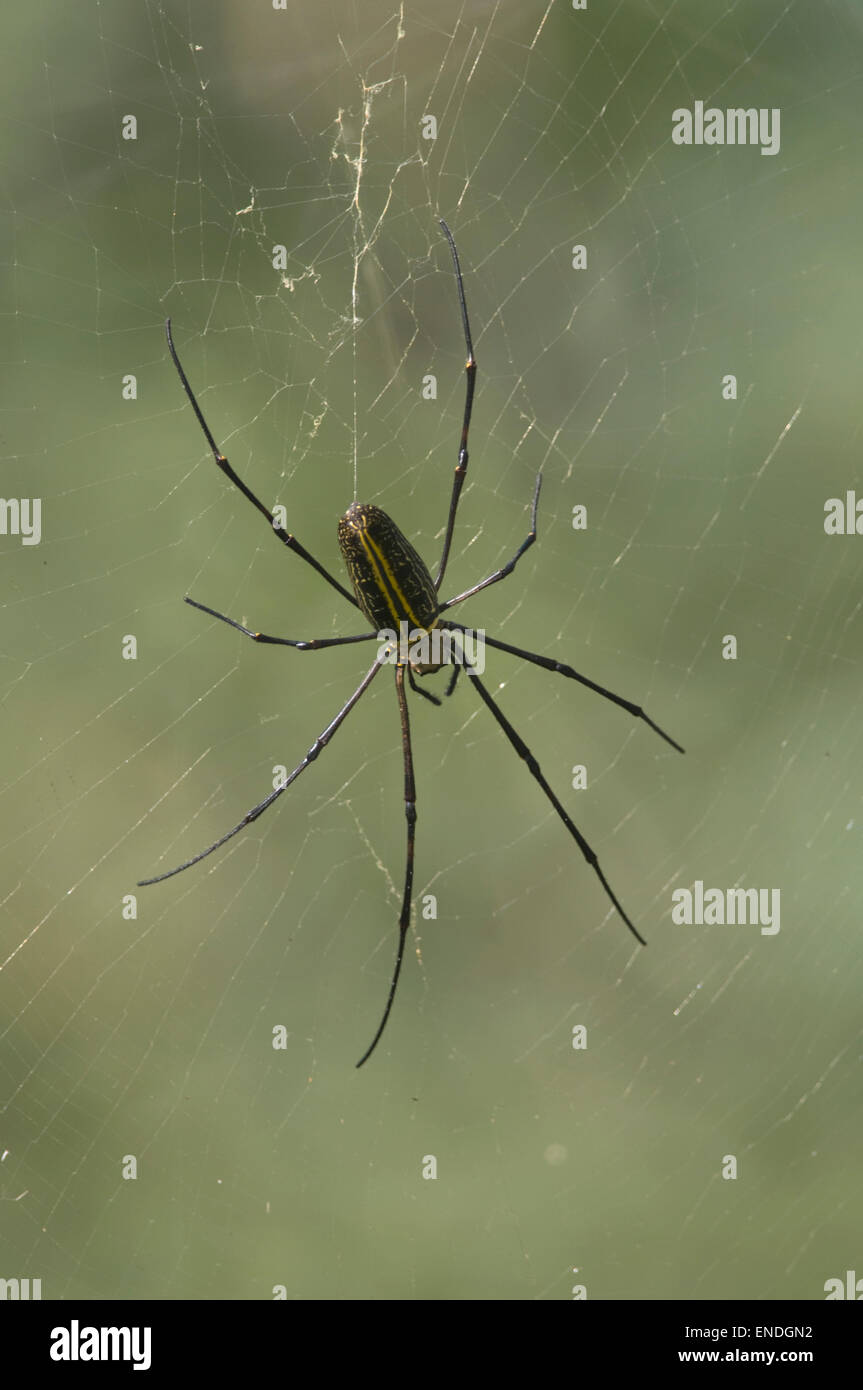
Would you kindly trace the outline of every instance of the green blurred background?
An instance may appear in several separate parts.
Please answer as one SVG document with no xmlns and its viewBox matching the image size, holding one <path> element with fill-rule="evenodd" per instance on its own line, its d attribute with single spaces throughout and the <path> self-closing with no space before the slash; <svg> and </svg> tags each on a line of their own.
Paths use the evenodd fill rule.
<svg viewBox="0 0 863 1390">
<path fill-rule="evenodd" d="M 2 545 L 3 757 L 0 977 L 0 1276 L 42 1278 L 44 1298 L 241 1298 L 406 1299 L 561 1299 L 583 1281 L 591 1298 L 812 1298 L 861 1260 L 860 804 L 861 538 L 824 536 L 824 500 L 860 487 L 860 109 L 863 37 L 859 6 L 763 1 L 616 6 L 340 3 L 287 13 L 236 3 L 83 3 L 60 10 L 39 0 L 4 17 L 2 494 L 44 499 L 41 545 Z M 254 829 L 186 875 L 137 893 L 137 917 L 123 917 L 123 895 L 213 840 L 268 791 L 276 764 L 294 765 L 367 670 L 368 647 L 310 654 L 257 647 L 181 603 L 188 593 L 263 630 L 300 638 L 361 630 L 345 604 L 279 544 L 215 469 L 165 352 L 165 316 L 219 444 L 268 504 L 282 502 L 301 541 L 341 575 L 334 523 L 357 492 L 387 508 L 432 564 L 439 551 L 462 410 L 464 351 L 441 214 L 451 222 L 462 257 L 480 367 L 469 473 L 446 589 L 455 593 L 505 561 L 524 537 L 534 473 L 544 469 L 539 541 L 513 577 L 463 610 L 465 621 L 573 664 L 644 706 L 688 748 L 685 758 L 587 691 L 505 656 L 489 656 L 488 681 L 576 818 L 650 945 L 638 950 L 552 812 L 465 682 L 444 709 L 411 701 L 419 800 L 416 899 L 436 895 L 437 920 L 417 919 L 390 1028 L 371 1063 L 353 1070 L 380 1017 L 392 967 L 404 848 L 397 705 L 383 674 L 319 761 Z M 781 152 L 672 146 L 672 110 L 694 103 L 781 108 Z M 670 894 L 695 882 L 782 890 L 782 928 L 673 926 Z M 571 790 L 571 768 L 585 763 L 589 789 Z M 738 400 L 720 398 L 725 373 L 737 374 Z M 737 662 L 721 660 L 724 635 L 738 637 Z M 572 530 L 574 505 L 587 505 L 589 529 Z M 574 1025 L 587 1025 L 588 1050 L 572 1050 Z M 572 246 L 584 243 L 588 269 L 571 269 Z M 137 1156 L 138 1180 L 122 1180 L 124 1155 Z"/>
</svg>

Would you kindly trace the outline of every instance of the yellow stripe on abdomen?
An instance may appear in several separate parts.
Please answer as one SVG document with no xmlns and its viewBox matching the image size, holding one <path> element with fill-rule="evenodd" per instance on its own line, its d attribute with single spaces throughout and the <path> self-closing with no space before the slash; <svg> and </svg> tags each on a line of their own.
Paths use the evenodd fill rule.
<svg viewBox="0 0 863 1390">
<path fill-rule="evenodd" d="M 420 626 L 414 611 L 398 581 L 386 556 L 366 530 L 358 533 L 361 543 L 377 577 L 379 590 L 386 602 L 396 628 L 405 615 L 415 628 Z M 398 611 L 393 600 L 393 591 L 403 606 L 401 612 Z"/>
</svg>

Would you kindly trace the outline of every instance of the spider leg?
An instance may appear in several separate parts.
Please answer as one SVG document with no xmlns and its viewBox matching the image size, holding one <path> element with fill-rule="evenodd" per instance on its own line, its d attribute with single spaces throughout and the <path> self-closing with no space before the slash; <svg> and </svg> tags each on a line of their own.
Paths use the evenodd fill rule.
<svg viewBox="0 0 863 1390">
<path fill-rule="evenodd" d="M 175 868 L 140 882 L 136 886 L 147 886 L 160 882 L 184 871 L 208 856 L 261 816 L 318 756 L 330 741 L 337 730 L 369 686 L 381 667 L 381 663 L 376 660 L 360 684 L 332 721 L 318 737 L 300 762 L 284 781 L 254 807 L 231 829 L 206 848 Z"/>
<path fill-rule="evenodd" d="M 407 833 L 406 865 L 402 905 L 398 923 L 399 935 L 396 959 L 389 992 L 383 1016 L 371 1043 L 356 1065 L 361 1068 L 373 1053 L 385 1029 L 393 1004 L 401 970 L 407 933 L 410 921 L 414 863 L 416 812 L 416 796 L 408 709 L 404 686 L 404 665 L 397 664 L 395 670 L 395 681 L 400 714 L 404 771 L 404 802 Z"/>
<path fill-rule="evenodd" d="M 301 544 L 294 535 L 285 530 L 269 510 L 235 472 L 226 457 L 221 453 L 207 424 L 178 356 L 172 337 L 170 317 L 166 322 L 166 336 L 171 357 L 187 397 L 194 411 L 217 465 L 222 472 L 269 522 L 276 537 L 314 568 L 323 578 L 354 606 L 358 606 L 355 597 L 344 588 Z"/>
<path fill-rule="evenodd" d="M 454 266 L 466 348 L 466 395 L 457 466 L 455 470 L 449 511 L 442 553 L 435 582 L 435 589 L 439 589 L 445 574 L 452 540 L 459 500 L 468 465 L 468 434 L 472 413 L 477 365 L 474 355 L 470 326 L 459 259 L 454 240 L 447 224 L 441 218 L 440 223 L 449 244 Z"/>
<path fill-rule="evenodd" d="M 500 640 L 484 635 L 483 639 L 485 644 L 525 660 L 545 669 L 561 674 L 578 682 L 643 721 L 664 740 L 679 752 L 684 753 L 684 748 L 660 728 L 645 712 L 643 708 L 603 687 L 564 663 L 511 645 Z M 448 622 L 443 626 L 464 631 L 460 624 Z"/>
<path fill-rule="evenodd" d="M 542 479 L 542 473 L 537 475 L 531 510 L 531 522 L 529 534 L 512 559 L 491 575 L 479 583 L 439 606 L 438 614 L 446 610 L 505 578 L 513 571 L 519 559 L 533 544 L 537 537 L 537 509 Z"/>
<path fill-rule="evenodd" d="M 442 699 L 416 683 L 412 670 L 408 665 L 408 681 L 411 689 L 417 694 L 427 699 L 437 706 L 442 705 Z M 444 697 L 451 696 L 455 688 L 461 666 L 460 663 L 453 663 L 452 672 L 444 692 Z M 444 624 L 448 627 L 453 627 L 453 624 Z"/>
<path fill-rule="evenodd" d="M 466 667 L 466 673 L 519 757 L 524 760 L 531 774 L 537 782 L 576 842 L 584 858 L 597 875 L 608 897 L 632 933 L 643 946 L 647 944 L 635 927 L 612 890 L 599 864 L 597 856 L 573 822 L 547 782 L 536 759 L 499 707 L 479 678 L 470 667 Z"/>
<path fill-rule="evenodd" d="M 425 698 L 437 706 L 441 705 L 441 699 L 436 695 L 417 684 L 412 669 L 408 665 L 408 682 L 411 689 L 415 693 Z"/>
<path fill-rule="evenodd" d="M 235 620 L 202 603 L 194 600 L 187 596 L 184 601 L 191 606 L 223 622 L 246 635 L 256 642 L 264 644 L 283 645 L 303 650 L 314 650 L 371 640 L 378 636 L 373 632 L 356 635 L 324 639 L 297 640 L 280 638 L 252 630 Z"/>
</svg>

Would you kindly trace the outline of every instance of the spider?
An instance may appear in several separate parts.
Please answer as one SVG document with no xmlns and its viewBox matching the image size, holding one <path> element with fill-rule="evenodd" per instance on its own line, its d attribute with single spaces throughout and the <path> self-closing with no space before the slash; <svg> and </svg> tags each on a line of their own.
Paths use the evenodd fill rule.
<svg viewBox="0 0 863 1390">
<path fill-rule="evenodd" d="M 538 763 L 464 653 L 464 638 L 473 631 L 441 617 L 445 612 L 509 576 L 537 538 L 537 513 L 542 476 L 538 474 L 532 498 L 529 533 L 511 560 L 483 580 L 442 603 L 438 598 L 451 548 L 459 501 L 468 468 L 468 442 L 477 370 L 459 256 L 449 225 L 439 220 L 451 252 L 466 350 L 466 392 L 459 447 L 441 556 L 434 579 L 422 558 L 389 516 L 377 506 L 354 502 L 338 522 L 338 544 L 354 590 L 351 594 L 273 515 L 237 474 L 217 446 L 181 364 L 173 341 L 170 318 L 165 325 L 169 353 L 218 468 L 267 520 L 277 538 L 316 571 L 339 595 L 365 616 L 373 630 L 349 636 L 304 640 L 288 639 L 259 632 L 188 596 L 185 602 L 259 643 L 310 651 L 379 639 L 381 643 L 376 659 L 352 694 L 288 776 L 224 835 L 177 867 L 138 883 L 145 887 L 178 875 L 213 853 L 267 811 L 323 751 L 387 662 L 393 663 L 402 742 L 407 845 L 396 957 L 385 1007 L 373 1039 L 355 1066 L 362 1067 L 376 1049 L 389 1020 L 399 980 L 410 919 L 415 851 L 416 793 L 405 677 L 411 690 L 440 706 L 440 698 L 416 684 L 415 675 L 424 676 L 453 665 L 445 696 L 452 695 L 462 666 L 477 694 L 554 809 L 630 931 L 642 945 L 646 944 L 614 893 L 593 851 L 548 783 Z M 578 682 L 643 721 L 678 752 L 685 751 L 637 705 L 603 687 L 566 664 L 486 635 L 485 645 Z M 393 628 L 403 633 L 409 625 L 412 639 L 446 632 L 462 656 L 457 662 L 449 656 L 422 659 L 420 647 L 394 649 L 391 639 Z"/>
</svg>

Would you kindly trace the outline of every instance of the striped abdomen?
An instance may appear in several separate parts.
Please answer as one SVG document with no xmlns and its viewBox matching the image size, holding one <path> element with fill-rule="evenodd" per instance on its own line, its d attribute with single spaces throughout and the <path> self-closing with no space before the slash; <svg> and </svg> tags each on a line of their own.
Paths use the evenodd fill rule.
<svg viewBox="0 0 863 1390">
<path fill-rule="evenodd" d="M 338 522 L 338 540 L 359 606 L 376 632 L 386 629 L 400 630 L 400 623 L 405 622 L 415 629 L 432 629 L 437 621 L 438 599 L 432 578 L 423 560 L 389 516 L 375 505 L 354 503 Z"/>
</svg>

